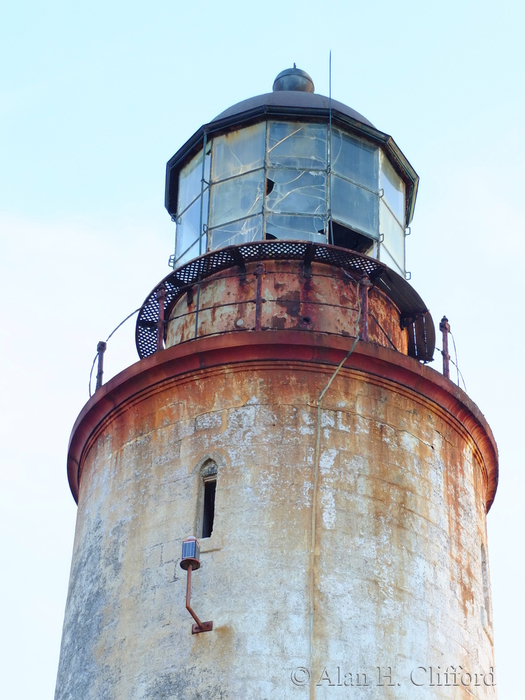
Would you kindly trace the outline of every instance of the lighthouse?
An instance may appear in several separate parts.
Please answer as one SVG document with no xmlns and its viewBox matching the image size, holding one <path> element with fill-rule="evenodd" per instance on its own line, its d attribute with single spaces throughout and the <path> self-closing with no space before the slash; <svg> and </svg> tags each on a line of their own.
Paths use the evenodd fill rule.
<svg viewBox="0 0 525 700">
<path fill-rule="evenodd" d="M 496 698 L 486 519 L 497 488 L 498 460 L 494 437 L 479 408 L 447 377 L 428 366 L 435 354 L 435 325 L 425 303 L 406 278 L 405 243 L 415 207 L 419 177 L 394 140 L 348 106 L 316 92 L 310 75 L 295 67 L 278 74 L 271 92 L 237 103 L 200 128 L 167 163 L 165 205 L 177 228 L 170 273 L 146 296 L 135 326 L 139 360 L 106 383 L 101 382 L 75 421 L 68 450 L 67 474 L 78 514 L 55 700 L 89 700 L 331 698 L 336 697 L 473 699 Z"/>
</svg>

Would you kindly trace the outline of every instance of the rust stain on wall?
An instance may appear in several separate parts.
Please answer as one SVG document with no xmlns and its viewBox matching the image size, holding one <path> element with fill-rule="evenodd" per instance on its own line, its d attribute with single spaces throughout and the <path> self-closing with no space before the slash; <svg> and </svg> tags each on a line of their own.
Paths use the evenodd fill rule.
<svg viewBox="0 0 525 700">
<path fill-rule="evenodd" d="M 357 281 L 338 268 L 329 268 L 325 265 L 313 264 L 311 275 L 305 276 L 302 264 L 297 261 L 266 261 L 264 267 L 259 293 L 255 272 L 255 264 L 248 264 L 246 274 L 233 274 L 231 270 L 220 273 L 200 283 L 200 293 L 182 296 L 172 310 L 168 324 L 166 346 L 194 339 L 197 324 L 197 337 L 226 333 L 253 331 L 256 327 L 256 308 L 259 303 L 261 310 L 260 326 L 262 330 L 299 330 L 355 337 L 356 322 L 358 313 Z M 407 330 L 401 327 L 399 310 L 379 289 L 372 287 L 369 294 L 369 342 L 394 349 L 404 354 L 408 352 Z"/>
</svg>

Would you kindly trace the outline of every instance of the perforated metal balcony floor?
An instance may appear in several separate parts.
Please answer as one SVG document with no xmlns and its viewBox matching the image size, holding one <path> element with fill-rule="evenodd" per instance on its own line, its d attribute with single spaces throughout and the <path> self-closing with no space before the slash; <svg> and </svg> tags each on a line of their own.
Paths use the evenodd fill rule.
<svg viewBox="0 0 525 700">
<path fill-rule="evenodd" d="M 379 261 L 351 250 L 330 245 L 298 241 L 273 240 L 252 242 L 241 245 L 228 247 L 210 252 L 193 260 L 170 273 L 149 294 L 139 312 L 136 327 L 136 345 L 140 359 L 153 355 L 157 349 L 157 336 L 160 310 L 157 292 L 163 285 L 165 292 L 165 310 L 171 309 L 179 297 L 199 282 L 220 271 L 237 266 L 243 271 L 247 263 L 268 260 L 302 260 L 307 267 L 314 262 L 339 267 L 360 276 L 364 274 L 397 305 L 400 311 L 402 325 L 408 328 L 409 337 L 408 354 L 418 360 L 425 362 L 432 361 L 435 344 L 435 329 L 430 313 L 420 296 L 404 278 Z"/>
</svg>

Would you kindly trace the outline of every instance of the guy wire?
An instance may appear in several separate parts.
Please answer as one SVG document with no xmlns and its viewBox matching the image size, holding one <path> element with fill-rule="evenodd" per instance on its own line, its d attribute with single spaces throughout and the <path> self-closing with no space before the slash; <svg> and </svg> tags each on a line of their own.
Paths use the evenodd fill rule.
<svg viewBox="0 0 525 700">
<path fill-rule="evenodd" d="M 105 342 L 107 343 L 117 330 L 128 320 L 134 315 L 141 310 L 142 307 L 140 307 L 134 311 L 127 316 L 124 320 L 120 322 L 108 336 Z M 89 393 L 89 397 L 92 397 L 91 388 L 93 370 L 98 356 L 98 352 L 94 358 L 91 368 L 89 378 L 89 388 L 88 386 Z"/>
<path fill-rule="evenodd" d="M 360 281 L 357 281 L 356 291 L 358 306 L 358 311 L 355 328 L 355 338 L 350 349 L 335 370 L 324 388 L 319 395 L 317 402 L 317 418 L 316 443 L 314 463 L 314 477 L 312 503 L 311 537 L 310 550 L 310 670 L 311 674 L 310 679 L 310 697 L 315 699 L 315 679 L 313 665 L 314 661 L 313 657 L 314 641 L 314 610 L 315 588 L 315 573 L 314 569 L 315 555 L 316 523 L 317 497 L 318 483 L 320 460 L 320 448 L 322 409 L 322 401 L 333 381 L 354 350 L 359 340 L 359 326 L 361 317 L 362 309 L 360 294 Z"/>
</svg>

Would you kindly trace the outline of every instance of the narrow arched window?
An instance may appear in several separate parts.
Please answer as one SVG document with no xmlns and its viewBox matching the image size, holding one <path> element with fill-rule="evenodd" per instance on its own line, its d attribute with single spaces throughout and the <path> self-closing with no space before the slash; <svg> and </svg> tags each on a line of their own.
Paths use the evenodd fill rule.
<svg viewBox="0 0 525 700">
<path fill-rule="evenodd" d="M 202 538 L 206 538 L 211 536 L 213 529 L 215 510 L 215 504 L 216 486 L 217 482 L 216 477 L 206 478 L 204 480 L 203 506 L 202 529 Z"/>
<path fill-rule="evenodd" d="M 213 460 L 207 460 L 200 471 L 201 478 L 200 515 L 201 531 L 200 538 L 209 538 L 213 531 L 215 515 L 215 503 L 217 483 L 217 465 Z"/>
</svg>

